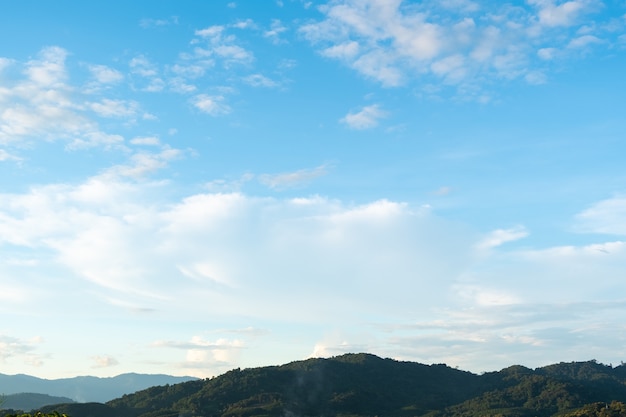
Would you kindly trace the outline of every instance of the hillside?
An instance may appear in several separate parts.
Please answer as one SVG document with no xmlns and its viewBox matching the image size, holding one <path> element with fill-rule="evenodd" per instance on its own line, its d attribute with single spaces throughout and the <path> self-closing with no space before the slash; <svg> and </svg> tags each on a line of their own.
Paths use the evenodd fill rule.
<svg viewBox="0 0 626 417">
<path fill-rule="evenodd" d="M 626 401 L 625 366 L 611 367 L 594 361 L 556 364 L 534 370 L 520 366 L 513 366 L 500 371 L 477 375 L 451 368 L 443 364 L 429 365 L 384 359 L 368 354 L 349 354 L 328 359 L 312 359 L 276 366 L 231 371 L 215 378 L 151 388 L 113 400 L 105 404 L 71 404 L 55 407 L 59 411 L 77 417 L 126 417 L 261 416 L 378 416 L 401 417 L 418 416 L 441 417 L 507 416 L 530 417 L 601 415 L 613 415 Z"/>
<path fill-rule="evenodd" d="M 191 377 L 177 377 L 166 375 L 157 375 L 129 373 L 107 378 L 87 376 L 49 380 L 21 374 L 15 375 L 0 374 L 0 393 L 7 395 L 25 393 L 37 393 L 69 398 L 73 401 L 82 402 L 104 402 L 157 385 L 174 384 L 196 379 Z"/>
<path fill-rule="evenodd" d="M 28 410 L 38 409 L 44 406 L 63 403 L 69 403 L 73 402 L 70 398 L 64 397 L 57 397 L 44 394 L 32 393 L 21 393 L 17 394 L 13 394 L 5 396 L 2 406 L 4 409 Z"/>
</svg>

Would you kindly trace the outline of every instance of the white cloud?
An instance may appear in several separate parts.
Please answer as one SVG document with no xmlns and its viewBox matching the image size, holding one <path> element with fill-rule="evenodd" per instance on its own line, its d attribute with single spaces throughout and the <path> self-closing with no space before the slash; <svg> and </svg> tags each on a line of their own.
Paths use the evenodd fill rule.
<svg viewBox="0 0 626 417">
<path fill-rule="evenodd" d="M 3 149 L 0 149 L 0 162 L 9 161 L 20 161 L 23 159 L 19 157 L 10 153 Z"/>
<path fill-rule="evenodd" d="M 585 35 L 573 39 L 568 43 L 568 48 L 583 48 L 588 46 L 594 44 L 602 43 L 602 40 L 595 36 L 591 35 Z"/>
<path fill-rule="evenodd" d="M 169 202 L 161 196 L 179 192 L 177 183 L 140 181 L 124 176 L 133 169 L 132 162 L 77 184 L 52 184 L 13 194 L 0 194 L 0 247 L 26 249 L 39 264 L 19 265 L 0 264 L 1 276 L 28 277 L 28 287 L 37 287 L 23 302 L 29 305 L 34 298 L 43 301 L 70 286 L 94 308 L 158 312 L 183 323 L 191 314 L 221 323 L 235 317 L 282 323 L 285 317 L 301 326 L 318 326 L 310 342 L 318 356 L 359 348 L 388 356 L 446 362 L 486 369 L 510 364 L 510 357 L 497 357 L 498 352 L 515 353 L 520 361 L 537 360 L 529 348 L 540 348 L 544 358 L 555 352 L 572 357 L 547 330 L 558 326 L 564 339 L 579 351 L 590 344 L 567 336 L 582 324 L 622 322 L 624 318 L 614 301 L 602 304 L 598 300 L 614 300 L 620 297 L 626 260 L 626 244 L 618 240 L 579 247 L 558 246 L 541 250 L 503 250 L 500 246 L 528 235 L 524 228 L 499 229 L 484 237 L 456 223 L 447 222 L 432 211 L 398 201 L 377 200 L 356 204 L 319 196 L 280 198 L 255 197 L 241 193 L 190 193 Z M 239 361 L 246 353 L 248 333 L 237 333 L 236 339 L 167 336 L 175 341 L 155 343 L 157 354 L 163 349 L 179 351 L 181 365 L 199 375 Z M 136 161 L 136 170 L 148 169 L 158 157 L 163 164 L 176 155 L 158 155 Z M 605 218 L 600 202 L 589 209 L 588 221 Z M 397 326 L 386 332 L 373 332 L 371 321 Z M 31 277 L 43 272 L 58 279 L 43 280 L 32 286 Z M 317 335 L 329 328 L 338 328 L 338 334 L 323 338 Z M 619 202 L 613 200 L 609 212 L 619 219 Z M 603 332 L 586 330 L 580 334 L 602 337 Z M 21 281 L 1 283 L 9 291 Z M 605 316 L 611 304 L 618 315 Z M 489 364 L 478 352 L 489 353 Z M 274 337 L 281 325 L 270 328 Z M 22 360 L 35 351 L 23 351 Z"/>
<path fill-rule="evenodd" d="M 215 25 L 204 29 L 196 30 L 195 34 L 201 38 L 206 42 L 206 48 L 196 48 L 196 55 L 199 57 L 213 57 L 221 59 L 223 64 L 227 68 L 233 64 L 244 65 L 251 63 L 254 59 L 254 54 L 237 43 L 237 38 L 233 35 L 227 35 L 227 27 Z"/>
<path fill-rule="evenodd" d="M 352 41 L 348 41 L 343 43 L 331 46 L 321 51 L 322 54 L 328 57 L 341 59 L 344 60 L 349 60 L 355 57 L 359 52 L 359 46 L 358 42 Z"/>
<path fill-rule="evenodd" d="M 376 80 L 385 86 L 396 86 L 413 82 L 433 83 L 432 79 L 450 85 L 455 85 L 459 94 L 486 84 L 493 76 L 506 79 L 525 79 L 531 83 L 539 83 L 536 74 L 545 73 L 533 57 L 549 60 L 556 57 L 555 51 L 582 44 L 591 45 L 599 35 L 588 31 L 599 31 L 602 26 L 586 27 L 585 37 L 572 39 L 570 28 L 580 26 L 590 15 L 598 10 L 599 3 L 594 0 L 576 0 L 561 2 L 550 0 L 532 0 L 526 5 L 511 6 L 508 2 L 486 8 L 482 2 L 463 0 L 451 0 L 410 5 L 400 0 L 389 1 L 371 0 L 335 0 L 319 8 L 325 19 L 301 26 L 300 31 L 325 56 L 339 60 L 363 75 Z"/>
<path fill-rule="evenodd" d="M 238 29 L 245 29 L 256 28 L 257 25 L 256 25 L 252 19 L 247 19 L 243 20 L 240 20 L 233 24 L 231 26 Z"/>
<path fill-rule="evenodd" d="M 270 88 L 278 86 L 278 83 L 265 76 L 261 74 L 254 74 L 244 77 L 244 82 L 254 87 L 265 87 Z"/>
<path fill-rule="evenodd" d="M 105 368 L 117 366 L 119 363 L 114 357 L 106 355 L 102 356 L 96 356 L 92 357 L 93 363 L 92 368 Z"/>
<path fill-rule="evenodd" d="M 263 174 L 259 176 L 259 182 L 273 189 L 284 189 L 302 185 L 308 183 L 316 178 L 326 175 L 328 172 L 328 168 L 325 164 L 312 169 L 305 169 L 292 172 L 276 174 Z"/>
<path fill-rule="evenodd" d="M 225 99 L 224 96 L 218 95 L 213 95 L 202 94 L 195 96 L 192 100 L 192 104 L 201 111 L 208 114 L 212 116 L 217 116 L 229 114 L 231 112 L 231 108 L 226 104 L 224 103 Z"/>
<path fill-rule="evenodd" d="M 159 74 L 159 71 L 157 65 L 153 64 L 148 58 L 143 55 L 139 55 L 129 60 L 129 65 L 131 69 L 131 74 L 141 78 L 135 78 L 140 82 L 139 89 L 148 92 L 159 92 L 163 90 L 166 84 Z"/>
<path fill-rule="evenodd" d="M 102 147 L 106 149 L 124 149 L 123 142 L 124 144 L 124 139 L 121 135 L 113 134 L 109 134 L 102 132 L 92 132 L 75 138 L 67 144 L 66 148 L 70 150 L 74 150 L 87 149 L 97 147 Z"/>
<path fill-rule="evenodd" d="M 550 60 L 554 58 L 557 51 L 555 48 L 542 48 L 537 51 L 537 54 L 541 59 L 546 60 Z"/>
<path fill-rule="evenodd" d="M 139 105 L 136 101 L 118 100 L 104 98 L 99 102 L 88 103 L 90 108 L 101 117 L 132 117 L 136 115 L 139 109 Z"/>
<path fill-rule="evenodd" d="M 65 81 L 67 77 L 65 66 L 65 60 L 69 53 L 61 47 L 54 46 L 42 49 L 38 55 L 38 59 L 29 61 L 26 67 L 26 72 L 30 80 L 42 86 L 54 86 Z"/>
<path fill-rule="evenodd" d="M 82 91 L 69 83 L 65 64 L 68 53 L 59 47 L 47 47 L 38 54 L 38 59 L 29 61 L 24 64 L 13 63 L 17 66 L 24 66 L 24 77 L 12 77 L 5 80 L 1 93 L 6 100 L 0 100 L 0 142 L 10 146 L 31 145 L 40 141 L 58 141 L 67 143 L 67 148 L 72 149 L 100 146 L 110 148 L 123 142 L 122 136 L 103 132 L 92 118 L 89 109 L 107 117 L 119 116 L 130 117 L 137 111 L 137 104 L 131 101 L 125 102 L 104 98 L 99 101 L 92 102 L 84 100 Z M 5 149 L 3 156 L 12 155 L 9 149 Z M 93 90 L 86 93 L 92 94 Z"/>
<path fill-rule="evenodd" d="M 157 153 L 144 151 L 133 154 L 130 158 L 129 164 L 123 165 L 118 165 L 111 167 L 104 171 L 102 175 L 117 177 L 117 176 L 134 178 L 137 179 L 145 177 L 163 168 L 167 167 L 170 161 L 180 158 L 183 153 L 178 149 L 171 148 L 167 146 L 163 146 L 161 150 Z M 147 142 L 145 137 L 143 142 L 134 144 L 153 144 Z"/>
<path fill-rule="evenodd" d="M 205 38 L 211 38 L 215 39 L 221 36 L 221 35 L 225 28 L 224 26 L 216 25 L 212 26 L 211 26 L 204 29 L 196 30 L 194 35 L 199 36 Z"/>
<path fill-rule="evenodd" d="M 134 145 L 154 146 L 158 146 L 161 144 L 159 138 L 157 137 L 152 136 L 148 136 L 146 137 L 136 137 L 130 140 L 130 143 Z"/>
<path fill-rule="evenodd" d="M 509 229 L 500 229 L 492 231 L 489 235 L 482 239 L 477 245 L 477 249 L 491 249 L 500 246 L 505 243 L 515 241 L 527 237 L 529 234 L 525 228 L 521 226 L 519 226 Z"/>
<path fill-rule="evenodd" d="M 89 70 L 96 81 L 103 84 L 112 84 L 121 82 L 124 78 L 124 75 L 119 71 L 104 65 L 88 65 Z"/>
<path fill-rule="evenodd" d="M 229 62 L 247 63 L 253 59 L 253 54 L 240 46 L 236 45 L 219 45 L 214 48 L 213 51 L 215 54 L 225 59 Z"/>
<path fill-rule="evenodd" d="M 36 339 L 29 341 L 22 340 L 17 338 L 5 335 L 0 335 L 0 362 L 4 362 L 15 357 L 23 357 L 27 356 L 30 352 L 34 350 L 36 345 L 39 343 Z"/>
<path fill-rule="evenodd" d="M 286 32 L 287 28 L 283 25 L 281 21 L 277 19 L 273 19 L 271 23 L 271 28 L 263 33 L 263 36 L 270 39 L 275 43 L 279 43 L 282 41 L 280 37 L 282 33 Z"/>
<path fill-rule="evenodd" d="M 6 68 L 13 64 L 14 62 L 14 61 L 8 58 L 2 57 L 0 57 L 0 72 L 1 72 Z"/>
<path fill-rule="evenodd" d="M 575 230 L 590 233 L 597 233 L 626 236 L 626 197 L 617 194 L 617 196 L 597 202 L 576 216 Z"/>
<path fill-rule="evenodd" d="M 353 113 L 348 113 L 345 117 L 340 120 L 351 128 L 359 130 L 369 129 L 378 126 L 379 120 L 387 116 L 387 112 L 381 109 L 379 105 L 364 106 L 360 111 Z"/>
<path fill-rule="evenodd" d="M 544 84 L 547 82 L 547 78 L 545 74 L 541 72 L 537 71 L 533 71 L 526 74 L 524 78 L 528 84 L 535 85 L 539 85 Z"/>
<path fill-rule="evenodd" d="M 574 0 L 561 2 L 560 4 L 555 4 L 555 0 L 529 0 L 529 4 L 535 5 L 537 7 L 538 11 L 539 22 L 543 25 L 550 27 L 559 26 L 572 26 L 583 12 L 595 4 L 595 1 L 591 0 Z"/>
</svg>

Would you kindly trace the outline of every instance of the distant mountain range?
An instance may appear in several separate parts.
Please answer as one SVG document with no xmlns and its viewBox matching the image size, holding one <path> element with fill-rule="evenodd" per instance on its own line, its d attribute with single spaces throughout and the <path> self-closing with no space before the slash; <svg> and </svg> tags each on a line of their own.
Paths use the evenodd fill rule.
<svg viewBox="0 0 626 417">
<path fill-rule="evenodd" d="M 0 394 L 8 395 L 10 394 L 31 393 L 45 394 L 51 396 L 64 397 L 77 402 L 106 402 L 124 395 L 136 392 L 150 387 L 171 384 L 176 384 L 197 379 L 192 377 L 177 377 L 165 375 L 156 375 L 130 373 L 108 378 L 102 378 L 90 376 L 83 376 L 70 378 L 49 380 L 21 374 L 15 375 L 0 374 Z M 4 408 L 10 408 L 5 403 Z"/>
<path fill-rule="evenodd" d="M 561 363 L 535 369 L 517 366 L 479 375 L 455 369 L 443 364 L 428 365 L 384 359 L 368 354 L 349 354 L 327 359 L 311 359 L 278 366 L 232 370 L 218 377 L 150 388 L 104 403 L 76 403 L 42 407 L 43 412 L 57 411 L 75 417 L 181 417 L 214 416 L 229 417 L 268 416 L 399 417 L 481 417 L 490 416 L 523 417 L 601 417 L 626 416 L 626 365 L 614 367 L 593 361 Z"/>
</svg>

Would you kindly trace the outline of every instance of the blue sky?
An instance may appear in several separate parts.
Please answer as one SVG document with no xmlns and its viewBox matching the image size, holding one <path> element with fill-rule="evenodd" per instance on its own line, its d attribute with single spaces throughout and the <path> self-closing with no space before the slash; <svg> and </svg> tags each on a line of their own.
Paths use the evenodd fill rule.
<svg viewBox="0 0 626 417">
<path fill-rule="evenodd" d="M 0 373 L 27 373 L 48 378 L 133 372 L 212 376 L 233 368 L 277 364 L 311 357 L 365 351 L 392 358 L 450 365 L 478 373 L 516 364 L 535 367 L 555 362 L 592 359 L 615 364 L 626 358 L 626 242 L 626 144 L 626 1 L 536 0 L 505 2 L 470 0 L 408 1 L 391 0 L 273 1 L 150 1 L 124 2 L 4 2 L 0 10 L 0 174 Z"/>
</svg>

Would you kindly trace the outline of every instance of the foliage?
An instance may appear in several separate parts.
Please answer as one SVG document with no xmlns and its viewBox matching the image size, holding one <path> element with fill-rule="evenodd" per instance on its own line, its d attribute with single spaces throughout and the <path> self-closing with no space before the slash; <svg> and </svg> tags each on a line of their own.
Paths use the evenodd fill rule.
<svg viewBox="0 0 626 417">
<path fill-rule="evenodd" d="M 218 377 L 150 388 L 106 403 L 66 404 L 51 406 L 58 410 L 57 415 L 42 415 L 38 417 L 62 417 L 58 412 L 79 417 L 176 417 L 221 416 L 225 417 L 278 416 L 407 417 L 417 416 L 434 417 L 484 417 L 488 416 L 525 417 L 603 417 L 626 416 L 626 369 L 623 365 L 615 368 L 592 361 L 555 364 L 534 370 L 517 365 L 495 372 L 477 375 L 452 368 L 444 364 L 428 365 L 384 359 L 369 354 L 350 354 L 327 359 L 312 359 L 276 366 L 248 369 L 235 369 Z M 44 407 L 43 412 L 52 412 Z"/>
<path fill-rule="evenodd" d="M 618 401 L 614 401 L 609 404 L 601 402 L 598 402 L 586 405 L 577 410 L 564 414 L 560 417 L 619 417 L 626 416 L 626 404 Z"/>
<path fill-rule="evenodd" d="M 44 413 L 40 411 L 33 414 L 29 413 L 13 414 L 6 414 L 5 417 L 69 417 L 65 414 L 62 414 L 57 411 L 54 411 L 50 413 Z"/>
</svg>

